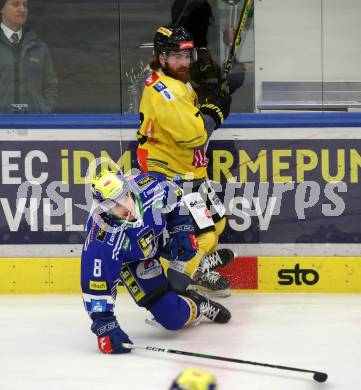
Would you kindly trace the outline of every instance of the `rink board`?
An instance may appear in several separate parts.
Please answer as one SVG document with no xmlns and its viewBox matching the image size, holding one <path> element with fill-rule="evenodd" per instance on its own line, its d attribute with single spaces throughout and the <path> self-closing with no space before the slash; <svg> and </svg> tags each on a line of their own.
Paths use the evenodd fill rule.
<svg viewBox="0 0 361 390">
<path fill-rule="evenodd" d="M 319 114 L 232 114 L 220 130 L 214 133 L 209 145 L 210 160 L 209 176 L 223 185 L 235 184 L 235 192 L 224 202 L 228 211 L 236 210 L 228 216 L 226 228 L 220 242 L 222 246 L 231 248 L 243 256 L 221 271 L 231 279 L 231 286 L 234 291 L 263 292 L 328 292 L 361 293 L 361 225 L 359 216 L 361 169 L 361 113 L 323 113 Z M 135 152 L 136 144 L 135 135 L 139 120 L 136 116 L 57 115 L 53 116 L 5 116 L 0 117 L 1 184 L 0 189 L 0 250 L 0 293 L 80 293 L 79 259 L 85 236 L 85 223 L 89 204 L 84 189 L 87 168 L 94 158 L 107 157 L 127 171 L 137 166 Z M 29 182 L 40 181 L 41 189 L 38 203 L 17 203 L 20 187 Z M 314 193 L 313 200 L 307 197 L 306 190 Z M 22 187 L 24 199 L 28 199 L 27 189 Z M 54 199 L 62 212 L 51 203 Z M 245 207 L 244 198 L 252 207 Z M 288 190 L 279 192 L 283 185 Z"/>
<path fill-rule="evenodd" d="M 361 257 L 236 257 L 232 263 L 219 271 L 231 281 L 231 289 L 236 292 L 275 293 L 361 293 Z M 0 258 L 0 294 L 7 294 L 70 293 L 80 293 L 80 258 Z"/>
<path fill-rule="evenodd" d="M 298 256 L 296 257 L 238 257 L 229 265 L 221 269 L 221 273 L 230 279 L 232 289 L 261 292 L 329 293 L 361 293 L 361 257 L 306 257 Z"/>
<path fill-rule="evenodd" d="M 359 214 L 361 171 L 361 126 L 353 128 L 340 127 L 330 128 L 226 128 L 215 132 L 209 144 L 209 176 L 222 185 L 220 196 L 226 209 L 227 225 L 219 243 L 228 246 L 243 245 L 242 256 L 302 255 L 323 256 L 357 256 L 361 254 L 361 227 Z M 80 256 L 81 248 L 85 238 L 85 225 L 92 200 L 88 184 L 91 174 L 86 172 L 94 160 L 101 157 L 109 159 L 102 167 L 118 164 L 126 172 L 137 167 L 135 129 L 126 128 L 121 130 L 109 129 L 55 129 L 7 130 L 0 133 L 1 174 L 0 199 L 0 246 L 3 257 L 53 257 L 71 257 Z M 30 202 L 29 195 L 31 190 L 33 195 Z"/>
</svg>

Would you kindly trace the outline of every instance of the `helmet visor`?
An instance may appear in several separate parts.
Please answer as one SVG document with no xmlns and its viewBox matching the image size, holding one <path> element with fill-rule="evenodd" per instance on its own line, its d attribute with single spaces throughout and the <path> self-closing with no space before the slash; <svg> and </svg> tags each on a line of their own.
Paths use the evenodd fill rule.
<svg viewBox="0 0 361 390">
<path fill-rule="evenodd" d="M 139 212 L 134 196 L 131 192 L 127 192 L 126 196 L 116 201 L 110 209 L 111 214 L 118 219 L 127 221 L 132 222 L 136 221 L 139 217 Z"/>
<path fill-rule="evenodd" d="M 197 52 L 195 48 L 190 48 L 192 49 L 188 49 L 177 51 L 171 51 L 167 53 L 163 53 L 164 58 L 166 62 L 173 64 L 178 63 L 184 63 L 188 65 L 189 66 L 193 63 L 197 61 Z"/>
</svg>

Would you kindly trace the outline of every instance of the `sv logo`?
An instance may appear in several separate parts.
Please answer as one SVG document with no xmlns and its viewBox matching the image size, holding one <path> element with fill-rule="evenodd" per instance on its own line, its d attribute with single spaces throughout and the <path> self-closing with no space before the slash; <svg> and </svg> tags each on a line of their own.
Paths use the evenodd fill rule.
<svg viewBox="0 0 361 390">
<path fill-rule="evenodd" d="M 319 274 L 315 270 L 311 269 L 300 269 L 300 265 L 297 263 L 294 269 L 282 269 L 278 271 L 278 275 L 279 279 L 278 283 L 281 285 L 293 285 L 291 284 L 300 285 L 304 284 L 309 285 L 315 285 L 319 280 Z"/>
</svg>

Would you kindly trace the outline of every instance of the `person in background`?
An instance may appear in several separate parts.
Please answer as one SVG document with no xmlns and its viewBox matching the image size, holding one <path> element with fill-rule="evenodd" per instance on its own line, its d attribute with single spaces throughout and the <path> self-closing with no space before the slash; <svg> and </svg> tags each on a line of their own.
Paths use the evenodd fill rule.
<svg viewBox="0 0 361 390">
<path fill-rule="evenodd" d="M 28 17 L 28 0 L 0 0 L 0 14 L 1 18 L 0 39 L 0 113 L 48 113 L 53 112 L 58 92 L 58 82 L 47 45 L 37 37 L 34 31 L 25 25 Z"/>
<path fill-rule="evenodd" d="M 194 44 L 197 50 L 197 61 L 191 66 L 190 81 L 201 103 L 207 97 L 218 92 L 218 87 L 221 76 L 221 68 L 213 58 L 208 48 L 208 40 L 207 36 L 209 27 L 213 19 L 213 15 L 211 6 L 207 0 L 175 0 L 172 5 L 171 10 L 171 15 L 172 23 L 185 28 L 190 34 L 194 40 Z"/>
<path fill-rule="evenodd" d="M 131 342 L 127 334 L 121 329 L 114 312 L 118 284 L 122 282 L 137 305 L 149 311 L 154 317 L 150 323 L 174 331 L 182 329 L 185 325 L 198 324 L 203 317 L 216 323 L 227 323 L 232 315 L 225 307 L 202 296 L 194 291 L 188 291 L 188 286 L 200 260 L 191 217 L 185 208 L 182 190 L 174 183 L 165 181 L 159 182 L 153 175 L 145 174 L 127 176 L 105 169 L 92 180 L 92 192 L 97 205 L 91 214 L 87 224 L 87 237 L 83 246 L 81 262 L 81 285 L 85 307 L 92 321 L 91 330 L 97 337 L 99 350 L 104 353 L 123 353 L 131 351 L 122 344 Z M 169 259 L 170 267 L 166 278 L 159 259 L 161 255 Z M 169 239 L 165 244 L 163 237 L 163 230 L 168 230 Z"/>
<path fill-rule="evenodd" d="M 190 81 L 199 98 L 200 102 L 202 102 L 211 95 L 218 93 L 219 85 L 222 76 L 221 71 L 221 67 L 214 59 L 208 47 L 208 31 L 214 20 L 214 17 L 211 5 L 207 0 L 174 0 L 171 9 L 171 15 L 172 23 L 185 28 L 191 35 L 194 41 L 194 44 L 197 50 L 197 61 L 191 66 Z M 243 63 L 237 63 L 239 69 L 237 72 L 233 71 L 228 77 L 227 84 L 229 89 L 229 93 L 232 94 L 243 85 L 245 76 L 245 67 Z"/>
<path fill-rule="evenodd" d="M 194 43 L 190 34 L 182 27 L 175 25 L 158 27 L 154 37 L 154 56 L 149 66 L 153 71 L 146 81 L 140 107 L 140 128 L 137 134 L 138 143 L 137 156 L 141 172 L 150 172 L 158 177 L 173 181 L 193 192 L 192 204 L 197 205 L 203 192 L 209 213 L 205 216 L 213 220 L 214 225 L 210 226 L 198 215 L 194 215 L 195 232 L 203 259 L 201 266 L 194 278 L 194 288 L 213 296 L 224 297 L 230 295 L 229 281 L 216 271 L 207 272 L 216 265 L 224 266 L 234 259 L 234 253 L 229 249 L 224 248 L 217 250 L 218 238 L 226 226 L 225 210 L 212 185 L 208 179 L 207 170 L 208 160 L 206 153 L 208 140 L 214 130 L 220 126 L 230 112 L 231 96 L 226 93 L 210 97 L 202 104 L 198 104 L 198 98 L 190 83 L 190 66 L 195 60 Z"/>
</svg>

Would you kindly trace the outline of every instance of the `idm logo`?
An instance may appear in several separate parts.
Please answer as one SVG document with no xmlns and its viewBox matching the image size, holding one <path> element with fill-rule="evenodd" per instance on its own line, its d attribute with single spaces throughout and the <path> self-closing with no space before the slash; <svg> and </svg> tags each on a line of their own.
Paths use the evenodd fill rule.
<svg viewBox="0 0 361 390">
<path fill-rule="evenodd" d="M 315 285 L 319 280 L 319 274 L 315 270 L 311 269 L 301 269 L 299 264 L 296 264 L 294 269 L 282 269 L 278 271 L 278 275 L 279 279 L 278 283 L 281 285 L 293 285 L 291 284 L 300 285 L 304 284 L 309 285 Z"/>
</svg>

